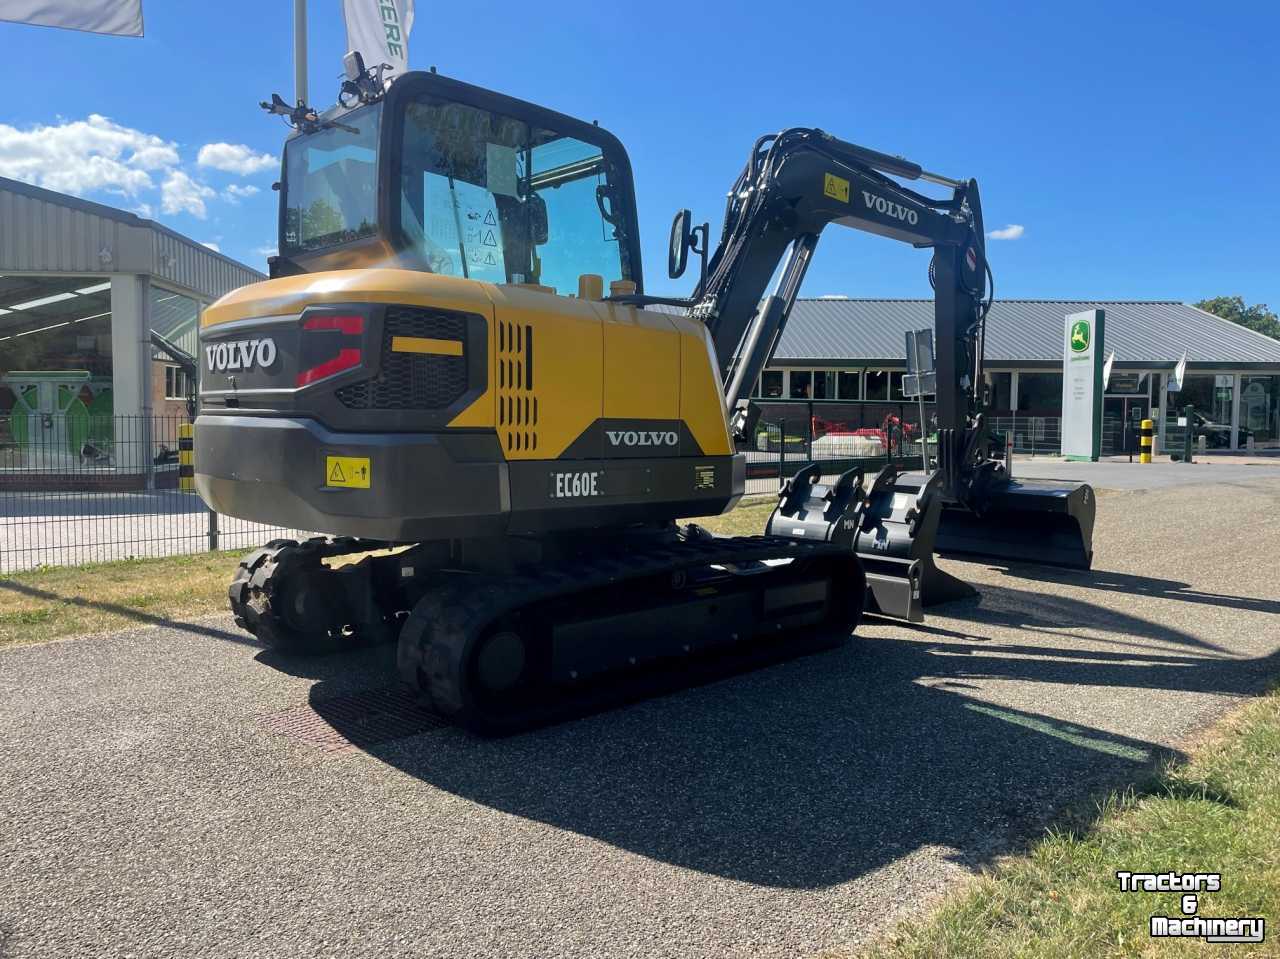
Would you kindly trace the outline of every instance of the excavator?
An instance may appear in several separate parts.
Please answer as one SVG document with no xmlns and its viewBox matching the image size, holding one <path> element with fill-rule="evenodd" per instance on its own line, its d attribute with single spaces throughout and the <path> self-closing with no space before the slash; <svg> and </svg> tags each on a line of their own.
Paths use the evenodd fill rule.
<svg viewBox="0 0 1280 959">
<path fill-rule="evenodd" d="M 212 509 L 240 518 L 322 534 L 302 541 L 277 540 L 243 558 L 228 594 L 238 624 L 281 653 L 318 653 L 366 643 L 396 642 L 399 673 L 439 715 L 479 734 L 507 734 L 630 695 L 695 681 L 721 662 L 755 665 L 844 642 L 866 612 L 920 621 L 924 606 L 973 592 L 933 563 L 934 551 L 1087 567 L 1092 559 L 1093 491 L 1082 484 L 1014 482 L 993 452 L 983 420 L 982 342 L 991 289 L 977 182 L 931 174 L 916 164 L 801 126 L 758 138 L 730 192 L 718 242 L 684 210 L 673 221 L 667 271 L 677 279 L 697 254 L 701 275 L 687 299 L 645 294 L 632 172 L 624 145 L 601 126 L 431 72 L 406 72 L 388 83 L 357 61 L 334 108 L 322 113 L 275 98 L 265 107 L 294 126 L 283 151 L 278 249 L 267 280 L 235 290 L 205 310 L 200 329 L 200 407 L 195 429 L 196 488 Z M 746 453 L 759 414 L 749 395 L 784 329 L 822 231 L 834 223 L 930 249 L 937 355 L 937 459 L 916 470 L 849 471 L 827 482 L 816 463 L 789 479 L 761 536 L 719 537 L 682 520 L 725 513 L 744 495 Z M 902 183 L 919 179 L 948 189 L 934 199 Z"/>
</svg>

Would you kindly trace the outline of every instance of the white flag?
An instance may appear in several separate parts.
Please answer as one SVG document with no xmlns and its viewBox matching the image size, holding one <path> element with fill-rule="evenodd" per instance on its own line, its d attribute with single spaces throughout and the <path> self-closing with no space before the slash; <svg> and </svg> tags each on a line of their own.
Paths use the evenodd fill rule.
<svg viewBox="0 0 1280 959">
<path fill-rule="evenodd" d="M 139 37 L 143 36 L 142 0 L 1 0 L 0 5 L 0 20 L 69 29 L 104 34 Z"/>
<path fill-rule="evenodd" d="M 383 63 L 390 64 L 393 74 L 402 74 L 408 71 L 408 41 L 414 18 L 414 0 L 342 0 L 347 31 L 347 49 L 360 53 L 367 68 L 375 68 Z"/>
<path fill-rule="evenodd" d="M 1104 391 L 1107 388 L 1115 359 L 1116 355 L 1113 350 L 1105 361 L 1103 368 L 1103 385 Z"/>
<path fill-rule="evenodd" d="M 1168 392 L 1176 392 L 1181 390 L 1184 379 L 1187 361 L 1187 355 L 1185 351 L 1182 357 L 1176 366 L 1175 370 L 1167 385 Z"/>
</svg>

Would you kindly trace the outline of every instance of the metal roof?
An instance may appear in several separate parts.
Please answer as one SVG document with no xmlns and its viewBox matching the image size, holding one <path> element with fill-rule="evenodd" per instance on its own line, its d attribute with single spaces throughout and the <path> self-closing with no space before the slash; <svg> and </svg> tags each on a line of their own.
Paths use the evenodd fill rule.
<svg viewBox="0 0 1280 959">
<path fill-rule="evenodd" d="M 987 319 L 985 357 L 993 365 L 1061 363 L 1064 316 L 1097 307 L 1106 311 L 1104 351 L 1115 352 L 1117 364 L 1158 368 L 1174 366 L 1186 351 L 1189 367 L 1273 367 L 1280 373 L 1280 342 L 1188 305 L 1173 301 L 1010 300 L 995 300 Z M 933 301 L 924 299 L 798 299 L 772 363 L 792 366 L 817 362 L 845 364 L 873 361 L 891 366 L 903 364 L 906 330 L 933 328 Z"/>
<path fill-rule="evenodd" d="M 164 283 L 212 300 L 246 284 L 265 279 L 265 275 L 153 221 L 122 210 L 0 177 L 0 273 L 145 273 Z"/>
</svg>

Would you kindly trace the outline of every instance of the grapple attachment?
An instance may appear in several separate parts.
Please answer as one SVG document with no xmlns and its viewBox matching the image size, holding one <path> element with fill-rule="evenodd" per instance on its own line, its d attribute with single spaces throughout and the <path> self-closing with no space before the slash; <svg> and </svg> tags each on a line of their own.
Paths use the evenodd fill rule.
<svg viewBox="0 0 1280 959">
<path fill-rule="evenodd" d="M 1088 484 L 1048 480 L 1002 480 L 996 479 L 984 492 L 979 513 L 951 504 L 943 509 L 936 539 L 937 552 L 948 555 L 1045 564 L 1088 569 L 1093 561 L 1092 537 L 1096 508 L 1095 493 Z"/>
<path fill-rule="evenodd" d="M 867 578 L 866 610 L 915 622 L 922 622 L 924 607 L 974 595 L 973 588 L 938 568 L 933 561 L 934 541 L 941 511 L 940 478 L 938 473 L 901 473 L 893 466 L 885 466 L 866 485 L 862 469 L 849 470 L 830 485 L 820 483 L 821 468 L 813 463 L 797 473 L 779 493 L 780 502 L 766 527 L 769 535 L 818 540 L 849 546 L 861 561 Z"/>
</svg>

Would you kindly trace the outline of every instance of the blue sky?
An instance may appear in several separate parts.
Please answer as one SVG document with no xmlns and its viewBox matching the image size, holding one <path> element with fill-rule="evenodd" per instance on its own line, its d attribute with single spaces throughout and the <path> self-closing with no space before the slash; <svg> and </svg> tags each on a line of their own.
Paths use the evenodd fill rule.
<svg viewBox="0 0 1280 959">
<path fill-rule="evenodd" d="M 791 125 L 815 125 L 854 142 L 902 155 L 944 174 L 979 178 L 988 230 L 1019 225 L 1020 237 L 988 242 L 999 296 L 1194 299 L 1233 293 L 1280 308 L 1279 80 L 1274 53 L 1280 7 L 1273 3 L 876 4 L 636 3 L 448 4 L 419 0 L 410 62 L 600 122 L 627 143 L 635 170 L 649 290 L 684 292 L 689 285 L 665 278 L 665 243 L 671 215 L 684 205 L 717 228 L 724 196 L 756 135 Z M 147 38 L 125 40 L 0 22 L 0 73 L 8 92 L 0 119 L 0 174 L 38 181 L 149 215 L 258 268 L 275 240 L 275 160 L 286 129 L 255 106 L 273 91 L 292 96 L 290 2 L 144 0 Z M 804 295 L 927 296 L 927 253 L 832 227 L 823 238 Z M 311 99 L 327 105 L 336 92 L 345 43 L 338 0 L 311 0 Z"/>
</svg>

